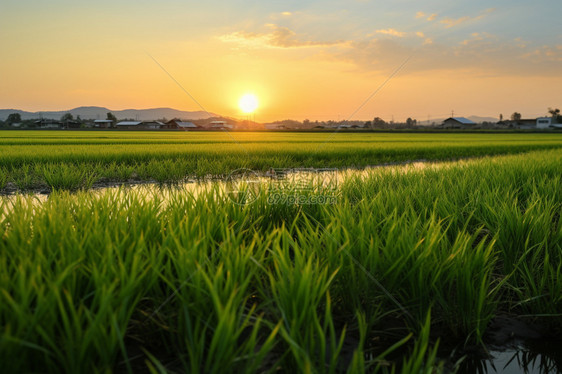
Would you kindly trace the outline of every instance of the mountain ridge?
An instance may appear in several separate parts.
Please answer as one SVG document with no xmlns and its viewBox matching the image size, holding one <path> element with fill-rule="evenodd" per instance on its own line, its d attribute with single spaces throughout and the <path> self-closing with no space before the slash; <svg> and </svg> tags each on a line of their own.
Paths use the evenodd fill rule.
<svg viewBox="0 0 562 374">
<path fill-rule="evenodd" d="M 22 120 L 26 120 L 38 118 L 52 119 L 59 120 L 65 113 L 70 113 L 75 117 L 79 116 L 83 119 L 95 120 L 96 119 L 105 119 L 109 111 L 119 119 L 133 119 L 145 121 L 148 120 L 155 120 L 164 118 L 171 119 L 175 118 L 186 119 L 204 119 L 217 116 L 216 114 L 203 111 L 185 111 L 164 107 L 158 108 L 136 109 L 112 110 L 105 107 L 95 106 L 81 106 L 69 110 L 57 111 L 41 111 L 33 112 L 16 109 L 0 109 L 0 120 L 6 120 L 10 113 L 20 113 Z"/>
<path fill-rule="evenodd" d="M 169 120 L 176 118 L 187 120 L 205 119 L 212 117 L 221 117 L 220 115 L 203 111 L 184 111 L 166 107 L 139 109 L 134 109 L 112 110 L 105 107 L 95 106 L 81 106 L 69 110 L 55 111 L 41 111 L 33 112 L 16 109 L 0 109 L 0 120 L 5 121 L 10 113 L 20 113 L 22 120 L 41 118 L 59 120 L 65 113 L 70 113 L 75 117 L 79 116 L 85 120 L 106 119 L 107 113 L 110 112 L 116 116 L 118 120 L 129 119 L 144 121 L 155 120 L 165 118 Z M 478 123 L 485 122 L 497 122 L 497 118 L 471 115 L 466 118 Z M 430 123 L 434 122 L 438 124 L 447 118 L 437 118 L 431 120 Z M 418 122 L 421 126 L 427 124 L 423 119 Z"/>
</svg>

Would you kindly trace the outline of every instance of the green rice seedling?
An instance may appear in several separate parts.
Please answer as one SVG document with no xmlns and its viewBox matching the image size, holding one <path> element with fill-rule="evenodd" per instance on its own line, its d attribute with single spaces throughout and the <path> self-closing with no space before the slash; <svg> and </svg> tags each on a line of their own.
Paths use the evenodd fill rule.
<svg viewBox="0 0 562 374">
<path fill-rule="evenodd" d="M 404 374 L 415 373 L 424 373 L 431 374 L 444 372 L 443 362 L 440 362 L 437 358 L 438 341 L 431 349 L 430 344 L 430 331 L 431 321 L 430 314 L 429 312 L 419 336 L 416 341 L 413 350 L 409 357 L 404 360 L 399 371 Z M 395 367 L 391 372 L 395 373 Z"/>
<path fill-rule="evenodd" d="M 305 253 L 285 232 L 273 244 L 273 271 L 269 274 L 271 291 L 271 296 L 274 300 L 279 317 L 283 321 L 280 332 L 290 349 L 296 371 L 307 372 L 321 369 L 330 372 L 335 372 L 345 336 L 345 327 L 341 332 L 337 332 L 331 313 L 331 305 L 328 289 L 330 284 L 336 275 L 336 272 L 328 273 L 328 269 L 321 264 L 312 251 Z M 322 317 L 321 308 L 325 310 Z"/>
<path fill-rule="evenodd" d="M 279 327 L 265 321 L 257 312 L 255 299 L 248 297 L 251 284 L 258 267 L 254 264 L 258 242 L 252 241 L 247 246 L 239 241 L 245 236 L 239 231 L 232 232 L 229 228 L 223 235 L 224 240 L 218 249 L 208 257 L 205 246 L 198 247 L 206 251 L 197 253 L 197 247 L 185 246 L 184 242 L 189 236 L 182 230 L 175 233 L 174 247 L 177 247 L 177 254 L 170 254 L 175 261 L 169 271 L 177 272 L 183 281 L 179 285 L 171 283 L 176 290 L 174 299 L 160 313 L 169 314 L 169 324 L 175 327 L 177 343 L 180 347 L 185 347 L 185 352 L 178 352 L 188 371 L 223 372 L 226 366 L 238 372 L 254 372 L 261 367 L 266 356 L 272 349 Z M 221 263 L 215 264 L 214 256 L 222 259 Z M 190 247 L 191 255 L 187 256 L 183 253 Z M 172 282 L 174 278 L 165 278 L 166 283 Z M 197 225 L 191 229 L 200 229 Z M 180 314 L 174 314 L 178 309 Z"/>
<path fill-rule="evenodd" d="M 10 228 L 10 233 L 3 242 L 3 251 L 19 251 L 19 260 L 6 268 L 12 282 L 20 278 L 20 283 L 4 284 L 4 304 L 13 306 L 2 311 L 18 316 L 19 320 L 10 319 L 9 329 L 2 344 L 6 344 L 6 352 L 16 351 L 30 345 L 42 355 L 42 360 L 21 361 L 15 360 L 14 365 L 32 365 L 37 370 L 74 372 L 88 370 L 95 367 L 105 370 L 111 368 L 119 356 L 127 357 L 123 345 L 123 339 L 131 315 L 143 293 L 138 287 L 145 288 L 148 283 L 144 282 L 147 267 L 141 257 L 143 241 L 138 239 L 132 249 L 128 244 L 131 239 L 117 241 L 119 249 L 106 242 L 107 237 L 95 238 L 101 227 L 109 227 L 106 223 L 107 209 L 113 209 L 114 205 L 75 206 L 72 210 L 67 201 L 72 201 L 67 194 L 54 194 L 46 205 L 49 209 L 37 211 L 32 199 L 17 200 L 17 214 L 10 214 L 7 218 Z M 19 307 L 22 290 L 15 291 L 14 286 L 25 287 L 34 306 L 23 309 Z M 23 203 L 33 212 L 26 223 L 19 217 L 23 211 Z M 131 209 L 146 217 L 154 217 L 141 207 L 133 205 Z M 28 232 L 30 220 L 36 225 L 51 229 Z M 27 240 L 14 247 L 12 242 L 22 235 L 27 235 Z M 55 228 L 60 222 L 73 223 Z M 37 281 L 28 277 L 34 274 L 38 276 Z M 120 221 L 119 226 L 128 225 L 127 221 Z M 20 359 L 25 360 L 26 355 L 22 354 Z M 9 295 L 17 295 L 17 300 Z"/>
<path fill-rule="evenodd" d="M 113 161 L 105 166 L 104 170 L 103 170 L 101 175 L 109 180 L 114 180 L 120 182 L 126 182 L 133 178 L 136 168 L 134 165 L 123 164 Z"/>
<path fill-rule="evenodd" d="M 157 182 L 161 184 L 166 183 L 178 183 L 182 181 L 186 176 L 186 164 L 181 160 L 164 160 L 162 161 L 150 161 L 146 166 L 145 172 L 153 178 Z"/>
<path fill-rule="evenodd" d="M 479 233 L 471 235 L 461 233 L 451 247 L 449 256 L 443 262 L 441 266 L 446 269 L 442 284 L 437 287 L 438 291 L 435 297 L 438 306 L 450 332 L 459 339 L 466 337 L 467 342 L 472 335 L 472 339 L 481 344 L 484 332 L 488 324 L 495 315 L 498 300 L 497 295 L 499 288 L 492 278 L 496 260 L 493 241 L 488 242 L 483 239 L 476 243 Z"/>
<path fill-rule="evenodd" d="M 447 336 L 447 344 L 479 343 L 491 318 L 498 312 L 540 320 L 559 330 L 562 229 L 560 217 L 562 193 L 560 170 L 562 157 L 558 151 L 542 151 L 417 168 L 413 165 L 346 172 L 336 191 L 326 191 L 316 184 L 304 192 L 293 185 L 280 185 L 275 191 L 259 183 L 256 201 L 244 205 L 232 200 L 221 182 L 171 188 L 138 187 L 71 193 L 56 190 L 46 200 L 27 195 L 0 196 L 0 360 L 10 372 L 142 371 L 243 372 L 293 371 L 316 372 L 425 372 L 441 370 L 429 332 Z M 289 148 L 282 156 L 297 162 L 328 162 L 330 155 L 349 156 L 343 163 L 427 153 L 437 156 L 454 154 L 460 148 L 444 144 L 441 136 L 427 137 L 422 140 L 444 149 L 433 149 L 415 137 L 406 137 L 409 147 L 397 146 L 395 134 L 377 137 L 381 150 L 349 136 L 317 158 L 310 155 L 322 136 L 287 134 L 278 139 L 266 139 L 270 151 L 256 142 L 255 134 L 239 134 L 240 140 L 261 157 L 273 157 L 291 141 L 304 149 Z M 165 161 L 185 150 L 156 153 L 91 153 L 80 162 L 66 154 L 67 171 L 86 170 L 97 173 L 113 159 L 116 174 L 121 166 L 141 169 L 152 161 L 154 166 L 173 163 L 189 170 L 193 161 Z M 331 193 L 337 198 L 333 204 L 269 203 L 274 192 L 310 197 Z M 42 160 L 26 171 L 35 182 L 42 171 L 56 161 Z M 215 152 L 208 153 L 220 168 L 236 162 Z M 129 145 L 157 144 L 147 135 L 135 134 Z M 217 140 L 202 133 L 189 146 L 206 145 Z M 408 346 L 409 336 L 417 336 L 410 352 L 396 358 L 391 355 Z M 529 145 L 512 137 L 507 140 L 521 147 Z M 349 150 L 349 139 L 359 150 Z M 251 158 L 239 162 L 252 166 Z M 108 141 L 124 141 L 116 135 Z M 11 176 L 13 167 L 3 165 Z"/>
<path fill-rule="evenodd" d="M 0 141 L 3 151 L 0 157 L 0 165 L 8 168 L 10 176 L 23 164 L 41 163 L 66 163 L 79 170 L 81 163 L 99 163 L 105 165 L 107 169 L 101 176 L 117 182 L 124 181 L 142 175 L 142 180 L 149 180 L 157 177 L 141 172 L 142 167 L 151 162 L 174 163 L 180 160 L 187 168 L 181 172 L 199 178 L 210 176 L 225 177 L 230 171 L 242 168 L 264 171 L 272 167 L 317 167 L 360 168 L 370 165 L 419 159 L 434 160 L 516 153 L 534 150 L 556 149 L 562 147 L 562 139 L 559 134 L 392 134 L 364 133 L 360 134 L 340 133 L 333 135 L 322 133 L 293 134 L 289 133 L 238 133 L 176 134 L 165 136 L 153 133 L 143 133 L 131 138 L 129 134 L 114 134 L 110 137 L 93 134 L 82 135 L 70 134 L 59 137 L 50 137 L 38 132 L 27 131 L 14 133 L 10 138 Z M 158 173 L 157 179 L 162 181 L 168 178 L 173 181 L 178 178 L 175 168 L 171 168 L 166 177 L 166 171 Z"/>
<path fill-rule="evenodd" d="M 540 234 L 534 235 L 532 231 L 527 235 L 520 258 L 516 264 L 509 282 L 511 289 L 517 297 L 518 302 L 514 306 L 521 309 L 531 317 L 543 315 L 549 324 L 558 324 L 562 319 L 559 311 L 562 306 L 562 284 L 560 280 L 561 270 L 562 226 L 560 219 L 561 205 L 551 200 L 542 199 L 535 195 L 533 198 L 529 199 L 529 205 L 524 214 L 524 221 L 519 221 L 520 225 L 530 225 Z"/>
<path fill-rule="evenodd" d="M 4 189 L 6 187 L 8 179 L 8 175 L 7 171 L 3 168 L 0 168 L 0 190 Z"/>
<path fill-rule="evenodd" d="M 522 309 L 528 318 L 543 318 L 547 324 L 554 327 L 559 326 L 562 319 L 560 312 L 562 305 L 562 282 L 560 281 L 562 274 L 562 268 L 560 256 L 560 250 L 562 247 L 558 245 L 549 250 L 547 246 L 541 245 L 529 248 L 529 253 L 525 255 L 525 260 L 519 265 L 516 276 L 517 283 L 513 282 L 513 290 L 517 294 L 519 301 L 515 306 Z"/>
<path fill-rule="evenodd" d="M 47 164 L 42 167 L 43 177 L 47 185 L 54 190 L 68 190 L 73 191 L 82 188 L 90 188 L 95 180 L 95 176 L 86 169 L 87 168 L 77 169 L 64 164 Z"/>
<path fill-rule="evenodd" d="M 34 175 L 30 169 L 29 164 L 23 165 L 16 171 L 12 175 L 12 181 L 20 191 L 27 191 L 32 189 L 38 185 L 38 184 Z"/>
</svg>

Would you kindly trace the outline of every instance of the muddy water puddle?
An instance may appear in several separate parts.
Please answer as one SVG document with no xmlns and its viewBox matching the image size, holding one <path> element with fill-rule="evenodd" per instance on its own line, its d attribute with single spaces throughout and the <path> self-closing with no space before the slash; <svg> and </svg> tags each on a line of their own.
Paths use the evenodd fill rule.
<svg viewBox="0 0 562 374">
<path fill-rule="evenodd" d="M 499 348 L 489 351 L 489 356 L 484 358 L 467 356 L 459 365 L 459 369 L 456 373 L 463 374 L 497 373 L 500 374 L 533 374 L 562 373 L 562 345 L 559 341 L 555 343 L 551 342 L 543 341 L 541 342 L 526 342 L 514 347 L 508 348 Z"/>
</svg>

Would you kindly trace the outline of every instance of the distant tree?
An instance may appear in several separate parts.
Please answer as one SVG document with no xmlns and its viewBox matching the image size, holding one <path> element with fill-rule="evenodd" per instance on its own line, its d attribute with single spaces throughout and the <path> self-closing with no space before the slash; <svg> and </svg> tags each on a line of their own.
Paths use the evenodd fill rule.
<svg viewBox="0 0 562 374">
<path fill-rule="evenodd" d="M 117 121 L 117 118 L 110 112 L 108 112 L 107 115 L 106 119 L 115 122 Z"/>
<path fill-rule="evenodd" d="M 556 108 L 557 109 L 548 108 L 549 115 L 550 113 L 552 117 L 558 117 L 556 116 L 560 115 L 560 109 Z"/>
<path fill-rule="evenodd" d="M 406 121 L 406 125 L 409 127 L 413 126 L 414 124 L 414 120 L 411 119 L 413 118 L 408 117 Z"/>
<path fill-rule="evenodd" d="M 21 121 L 21 115 L 18 113 L 13 113 L 9 114 L 7 119 L 6 122 L 8 124 L 16 123 L 20 123 Z"/>
<path fill-rule="evenodd" d="M 65 114 L 61 117 L 61 121 L 64 122 L 72 121 L 74 119 L 72 114 L 71 113 L 67 113 Z"/>
<path fill-rule="evenodd" d="M 379 117 L 375 117 L 373 120 L 373 127 L 382 127 L 387 124 L 386 123 L 384 120 Z"/>
<path fill-rule="evenodd" d="M 111 113 L 112 112 L 108 112 L 106 116 L 106 119 L 112 121 L 111 126 L 112 127 L 114 127 L 117 122 L 117 120 L 116 116 Z"/>
<path fill-rule="evenodd" d="M 551 115 L 554 122 L 561 123 L 562 123 L 562 115 L 560 115 L 560 109 L 556 108 L 556 109 L 549 108 L 548 111 Z"/>
<path fill-rule="evenodd" d="M 503 121 L 503 114 L 500 114 L 499 117 L 499 121 Z"/>
<path fill-rule="evenodd" d="M 81 122 L 82 120 L 80 116 L 81 115 L 77 115 L 76 120 Z"/>
<path fill-rule="evenodd" d="M 372 124 L 371 121 L 366 121 L 363 127 L 366 128 L 371 128 Z"/>
<path fill-rule="evenodd" d="M 310 121 L 309 119 L 305 119 L 303 122 L 304 127 L 305 126 L 309 126 L 310 125 Z"/>
<path fill-rule="evenodd" d="M 522 117 L 520 113 L 516 112 L 514 112 L 511 116 L 511 120 L 514 121 L 520 121 Z"/>
</svg>

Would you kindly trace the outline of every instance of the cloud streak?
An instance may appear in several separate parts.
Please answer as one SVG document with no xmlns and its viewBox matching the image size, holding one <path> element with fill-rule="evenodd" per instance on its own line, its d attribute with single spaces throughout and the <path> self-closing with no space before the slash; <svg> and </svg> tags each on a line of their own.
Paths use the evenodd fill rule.
<svg viewBox="0 0 562 374">
<path fill-rule="evenodd" d="M 544 46 L 537 48 L 530 48 L 515 40 L 504 40 L 494 35 L 481 32 L 471 34 L 470 38 L 462 41 L 452 47 L 441 44 L 435 43 L 430 38 L 424 39 L 422 45 L 415 46 L 409 45 L 397 39 L 378 39 L 367 41 L 359 41 L 351 43 L 350 47 L 340 52 L 338 58 L 354 64 L 361 71 L 386 73 L 394 68 L 397 62 L 411 54 L 415 54 L 407 69 L 408 73 L 417 73 L 427 71 L 456 71 L 464 73 L 470 72 L 477 75 L 496 76 L 549 76 L 553 74 L 558 74 L 560 63 L 562 59 L 562 45 Z"/>
<path fill-rule="evenodd" d="M 488 15 L 489 14 L 495 11 L 495 8 L 490 8 L 488 9 L 487 9 L 482 12 L 477 16 L 473 17 L 469 16 L 465 16 L 457 18 L 451 18 L 447 17 L 440 20 L 440 23 L 445 25 L 445 28 L 449 28 L 457 26 L 464 23 L 477 21 L 482 19 Z"/>
<path fill-rule="evenodd" d="M 314 49 L 310 57 L 335 62 L 343 62 L 355 65 L 359 71 L 387 73 L 395 67 L 396 61 L 402 60 L 413 53 L 414 57 L 407 70 L 411 73 L 434 70 L 463 71 L 470 71 L 493 76 L 510 75 L 543 76 L 558 71 L 562 55 L 562 45 L 556 44 L 552 46 L 533 46 L 529 43 L 523 43 L 519 37 L 506 39 L 483 31 L 473 32 L 458 40 L 453 45 L 449 40 L 446 45 L 422 31 L 410 32 L 400 31 L 394 28 L 378 29 L 362 38 L 343 40 L 318 40 L 299 34 L 288 28 L 268 23 L 266 32 L 258 32 L 236 31 L 219 37 L 222 42 L 235 44 L 237 48 L 261 49 L 265 51 L 269 49 L 300 50 Z M 487 10 L 478 16 L 457 18 L 451 25 L 456 25 L 482 18 L 494 10 Z"/>
<path fill-rule="evenodd" d="M 429 14 L 424 13 L 426 12 L 419 11 L 416 13 L 416 17 L 417 19 L 424 18 L 428 21 L 432 21 L 436 19 L 438 16 L 439 15 L 435 13 Z"/>
<path fill-rule="evenodd" d="M 389 29 L 380 29 L 375 31 L 375 33 L 377 33 L 394 36 L 398 37 L 402 37 L 406 36 L 406 32 L 402 32 L 398 31 L 397 30 L 392 28 L 387 28 Z"/>
<path fill-rule="evenodd" d="M 341 40 L 333 41 L 318 41 L 302 39 L 293 31 L 286 27 L 282 27 L 274 24 L 266 24 L 270 31 L 262 33 L 239 31 L 219 36 L 219 40 L 229 43 L 235 43 L 241 46 L 258 48 L 262 47 L 277 48 L 293 48 L 316 47 L 326 47 L 346 44 L 346 42 Z"/>
</svg>

